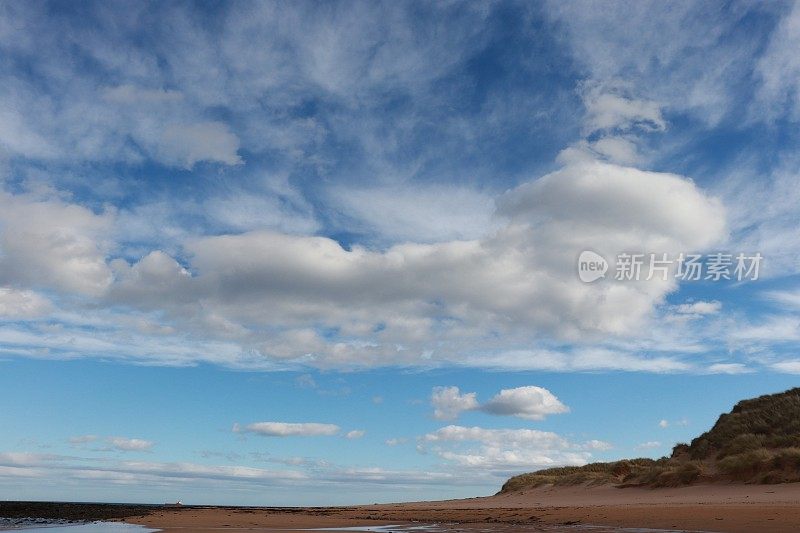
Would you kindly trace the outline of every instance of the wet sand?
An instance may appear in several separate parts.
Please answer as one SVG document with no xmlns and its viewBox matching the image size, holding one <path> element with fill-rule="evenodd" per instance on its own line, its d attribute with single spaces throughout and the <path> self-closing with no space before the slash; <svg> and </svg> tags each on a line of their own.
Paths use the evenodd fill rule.
<svg viewBox="0 0 800 533">
<path fill-rule="evenodd" d="M 617 528 L 648 528 L 664 530 L 733 532 L 800 532 L 800 484 L 781 485 L 704 485 L 675 489 L 618 489 L 613 487 L 538 489 L 516 494 L 448 501 L 327 508 L 195 508 L 161 509 L 139 519 L 128 519 L 129 522 L 162 529 L 166 532 L 203 532 L 242 528 L 253 530 L 266 529 L 279 530 L 333 528 L 350 528 L 366 526 L 422 524 L 449 524 L 440 530 L 465 533 L 483 531 L 586 531 L 585 526 L 609 526 L 595 531 L 623 531 Z M 405 526 L 391 531 L 403 531 Z"/>
</svg>

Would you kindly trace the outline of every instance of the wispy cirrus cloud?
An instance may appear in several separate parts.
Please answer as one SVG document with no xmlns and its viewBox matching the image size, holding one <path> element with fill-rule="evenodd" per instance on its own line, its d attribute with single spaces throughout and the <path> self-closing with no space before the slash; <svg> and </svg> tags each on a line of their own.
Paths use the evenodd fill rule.
<svg viewBox="0 0 800 533">
<path fill-rule="evenodd" d="M 150 451 L 155 444 L 153 441 L 135 438 L 115 437 L 109 437 L 107 441 L 110 447 L 116 450 L 126 452 L 135 452 Z"/>
<path fill-rule="evenodd" d="M 574 256 L 587 246 L 610 253 L 635 247 L 666 252 L 734 245 L 769 252 L 772 275 L 793 271 L 798 252 L 792 149 L 787 147 L 761 180 L 749 180 L 755 159 L 725 179 L 680 153 L 710 155 L 692 144 L 744 107 L 791 109 L 795 100 L 793 65 L 782 43 L 792 42 L 797 9 L 770 4 L 726 10 L 714 6 L 641 4 L 632 9 L 579 3 L 529 6 L 429 5 L 422 15 L 404 5 L 340 7 L 319 14 L 304 6 L 225 6 L 213 39 L 183 6 L 144 6 L 137 12 L 150 22 L 143 40 L 131 21 L 114 12 L 87 7 L 84 22 L 28 7 L 6 9 L 0 47 L 16 66 L 36 56 L 37 82 L 24 67 L 4 70 L 0 107 L 4 178 L 0 202 L 0 312 L 5 324 L 0 339 L 15 355 L 58 358 L 101 357 L 150 364 L 189 365 L 209 363 L 238 368 L 422 366 L 672 372 L 705 372 L 720 360 L 697 330 L 661 350 L 656 338 L 666 300 L 682 288 L 676 281 L 590 287 L 574 280 Z M 510 29 L 496 22 L 504 8 L 533 23 L 514 30 L 519 49 L 510 49 L 483 73 L 472 61 Z M 733 311 L 722 301 L 719 313 L 680 313 L 680 320 L 714 320 Z M 619 19 L 636 28 L 659 28 L 652 32 L 622 32 Z M 744 130 L 774 115 L 755 113 Z M 563 75 L 539 81 L 556 63 Z"/>
<path fill-rule="evenodd" d="M 314 423 L 261 422 L 257 422 L 244 425 L 234 424 L 233 429 L 233 433 L 248 433 L 270 437 L 284 437 L 299 436 L 308 437 L 337 435 L 340 431 L 340 427 L 334 424 Z"/>
<path fill-rule="evenodd" d="M 151 452 L 156 443 L 154 441 L 138 438 L 134 438 L 115 436 L 110 436 L 102 438 L 96 435 L 90 434 L 70 437 L 67 442 L 72 446 L 78 448 L 85 448 L 90 445 L 94 446 L 93 451 L 100 451 L 137 452 Z"/>
</svg>

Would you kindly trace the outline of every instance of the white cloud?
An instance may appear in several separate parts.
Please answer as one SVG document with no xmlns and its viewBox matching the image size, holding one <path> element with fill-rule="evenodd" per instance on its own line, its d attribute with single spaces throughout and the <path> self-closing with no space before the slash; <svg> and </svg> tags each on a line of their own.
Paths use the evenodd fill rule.
<svg viewBox="0 0 800 533">
<path fill-rule="evenodd" d="M 519 221 L 544 223 L 549 231 L 560 231 L 571 240 L 581 240 L 589 245 L 594 240 L 598 241 L 595 246 L 602 249 L 613 243 L 640 249 L 659 249 L 657 245 L 679 252 L 681 247 L 687 250 L 704 248 L 724 237 L 726 217 L 724 207 L 718 199 L 708 197 L 690 180 L 674 174 L 649 172 L 596 161 L 578 161 L 539 179 L 522 185 L 505 196 L 500 207 L 501 212 Z M 635 234 L 643 239 L 637 243 L 631 240 Z M 606 238 L 600 237 L 604 232 L 612 232 Z M 703 224 L 708 224 L 700 232 L 696 231 Z"/>
<path fill-rule="evenodd" d="M 386 440 L 385 443 L 388 446 L 393 447 L 401 445 L 406 443 L 408 439 L 404 438 L 405 437 L 401 437 L 399 438 L 391 438 Z"/>
<path fill-rule="evenodd" d="M 432 392 L 431 403 L 434 408 L 434 418 L 441 420 L 455 420 L 463 411 L 482 411 L 493 415 L 512 416 L 530 420 L 543 420 L 547 415 L 564 413 L 569 412 L 569 408 L 564 405 L 549 390 L 535 386 L 526 386 L 510 389 L 504 389 L 488 401 L 482 404 L 478 402 L 476 393 L 461 393 L 459 387 L 452 386 L 448 387 L 435 387 Z"/>
<path fill-rule="evenodd" d="M 205 200 L 197 209 L 212 223 L 214 237 L 186 238 L 190 232 L 143 211 L 118 223 L 127 228 L 135 218 L 148 220 L 152 235 L 171 234 L 174 248 L 121 254 L 144 258 L 129 268 L 116 260 L 114 272 L 118 277 L 108 300 L 116 306 L 130 306 L 164 319 L 162 331 L 233 343 L 252 357 L 237 356 L 239 362 L 289 362 L 321 366 L 367 366 L 383 364 L 438 364 L 462 361 L 478 352 L 487 353 L 538 346 L 542 339 L 592 340 L 604 335 L 624 335 L 641 327 L 675 284 L 590 287 L 574 282 L 574 256 L 587 242 L 615 253 L 628 246 L 696 247 L 715 240 L 723 229 L 721 207 L 684 177 L 641 171 L 616 164 L 587 161 L 569 163 L 557 172 L 509 191 L 494 214 L 494 199 L 486 190 L 443 184 L 413 190 L 418 172 L 429 163 L 423 157 L 406 165 L 382 165 L 406 148 L 403 137 L 379 136 L 363 142 L 366 154 L 381 153 L 366 164 L 371 186 L 338 185 L 327 193 L 347 216 L 377 230 L 376 241 L 413 241 L 383 250 L 342 247 L 332 240 L 284 235 L 318 230 L 312 215 L 284 224 L 285 216 L 307 208 L 285 189 L 265 198 L 245 190 Z M 282 110 L 306 101 L 307 91 L 321 91 L 356 106 L 368 96 L 398 86 L 414 94 L 480 46 L 485 9 L 463 9 L 457 16 L 479 24 L 436 26 L 436 40 L 415 38 L 431 28 L 411 26 L 403 9 L 393 10 L 388 20 L 382 10 L 366 8 L 317 20 L 298 42 L 288 27 L 298 24 L 292 9 L 282 13 L 295 22 L 273 29 L 288 41 L 279 51 L 262 40 L 258 31 L 246 38 L 240 29 L 275 25 L 273 10 L 256 8 L 246 15 L 235 10 L 220 29 L 225 39 L 210 41 L 177 16 L 162 61 L 173 61 L 171 75 L 166 81 L 151 56 L 139 49 L 124 57 L 109 49 L 87 51 L 103 66 L 138 70 L 138 75 L 96 92 L 76 85 L 72 122 L 85 125 L 85 131 L 69 131 L 67 137 L 81 140 L 80 159 L 156 157 L 160 162 L 190 167 L 200 161 L 239 164 L 239 148 L 284 151 L 305 163 L 326 169 L 324 150 L 307 157 L 304 149 L 331 133 L 321 121 L 310 119 L 260 126 L 252 110 L 273 104 Z M 664 129 L 660 100 L 613 80 L 614 76 L 597 76 L 584 89 L 589 129 L 632 131 L 594 141 L 592 149 L 618 163 L 631 164 L 636 153 L 632 129 Z M 46 105 L 46 120 L 32 128 L 54 138 L 67 118 Z M 203 107 L 231 110 L 231 124 L 209 121 Z M 375 21 L 382 32 L 352 22 L 354 15 Z M 330 31 L 345 21 L 352 24 L 353 36 Z M 260 61 L 243 61 L 236 48 L 250 50 Z M 631 217 L 617 217 L 619 198 L 630 208 Z M 319 335 L 321 329 L 344 332 L 336 340 Z M 489 335 L 497 335 L 508 345 L 492 346 Z M 356 131 L 369 130 L 371 125 L 355 119 Z M 14 94 L 22 98 L 27 92 L 22 81 Z M 117 121 L 107 111 L 110 104 L 121 117 Z M 681 221 L 701 230 L 686 233 Z M 71 36 L 58 34 L 51 45 Z M 56 142 L 62 152 L 75 148 Z M 567 206 L 554 215 L 552 205 Z M 180 257 L 180 264 L 160 255 Z M 284 232 L 253 231 L 268 227 Z"/>
<path fill-rule="evenodd" d="M 613 163 L 627 165 L 633 165 L 640 162 L 641 158 L 636 144 L 633 140 L 622 137 L 603 137 L 589 144 L 590 149 Z"/>
<path fill-rule="evenodd" d="M 80 445 L 94 442 L 99 438 L 95 435 L 83 435 L 79 436 L 70 437 L 68 440 L 71 445 Z"/>
<path fill-rule="evenodd" d="M 586 132 L 590 133 L 600 130 L 612 130 L 616 129 L 627 130 L 634 128 L 641 128 L 647 131 L 657 131 L 666 129 L 666 123 L 661 112 L 661 106 L 655 102 L 631 98 L 606 91 L 604 87 L 594 87 L 584 95 L 584 102 L 587 110 L 586 127 Z"/>
<path fill-rule="evenodd" d="M 419 439 L 422 447 L 432 446 L 433 451 L 443 459 L 467 468 L 486 468 L 497 471 L 518 471 L 522 469 L 536 469 L 559 465 L 581 465 L 586 463 L 591 454 L 585 451 L 581 445 L 573 444 L 555 433 L 526 429 L 489 429 L 478 427 L 469 427 L 450 425 L 425 435 Z"/>
<path fill-rule="evenodd" d="M 6 287 L 0 287 L 0 318 L 21 319 L 40 317 L 50 312 L 53 307 L 52 303 L 46 297 L 29 290 L 18 290 Z"/>
<path fill-rule="evenodd" d="M 4 126 L 0 128 L 0 147 L 14 155 L 51 161 L 78 163 L 115 162 L 137 164 L 149 160 L 165 165 L 190 167 L 198 161 L 218 162 L 230 165 L 242 163 L 237 153 L 240 145 L 238 137 L 224 123 L 204 120 L 204 112 L 181 91 L 173 90 L 148 89 L 129 84 L 97 90 L 96 85 L 70 71 L 63 65 L 54 65 L 49 74 L 56 76 L 69 76 L 71 82 L 62 84 L 58 93 L 47 93 L 18 77 L 7 76 L 0 113 Z M 24 116 L 14 109 L 36 110 Z"/>
<path fill-rule="evenodd" d="M 666 309 L 667 313 L 664 318 L 667 323 L 686 324 L 690 322 L 709 318 L 719 314 L 722 309 L 722 304 L 718 301 L 692 301 L 682 304 L 670 306 Z"/>
<path fill-rule="evenodd" d="M 728 332 L 729 340 L 735 342 L 761 345 L 765 342 L 778 342 L 795 341 L 800 340 L 800 322 L 794 314 L 787 315 L 769 315 L 757 321 L 741 323 Z"/>
<path fill-rule="evenodd" d="M 526 386 L 512 389 L 504 389 L 490 400 L 481 406 L 481 410 L 492 414 L 514 416 L 531 420 L 543 420 L 547 415 L 558 414 L 569 412 L 569 408 L 560 402 L 556 396 L 546 389 L 535 386 Z"/>
<path fill-rule="evenodd" d="M 363 430 L 352 430 L 347 433 L 346 432 L 345 438 L 352 440 L 361 438 L 367 433 Z"/>
<path fill-rule="evenodd" d="M 643 357 L 630 351 L 632 346 L 624 342 L 619 346 L 583 348 L 561 351 L 543 349 L 533 350 L 512 350 L 489 355 L 483 354 L 478 357 L 468 357 L 454 362 L 470 367 L 512 370 L 537 370 L 571 372 L 607 370 L 633 372 L 649 372 L 662 373 L 691 371 L 695 366 L 672 356 Z"/>
<path fill-rule="evenodd" d="M 162 135 L 159 151 L 166 160 L 191 168 L 197 163 L 203 161 L 216 162 L 232 165 L 242 164 L 243 160 L 237 153 L 240 146 L 239 138 L 224 124 L 219 122 L 203 122 L 187 124 L 175 124 L 167 126 Z"/>
<path fill-rule="evenodd" d="M 607 451 L 613 449 L 613 444 L 603 441 L 594 439 L 586 442 L 581 446 L 587 450 L 598 451 Z"/>
<path fill-rule="evenodd" d="M 29 194 L 13 195 L 0 190 L 0 283 L 25 284 L 30 287 L 43 287 L 93 296 L 101 295 L 113 281 L 106 261 L 113 218 L 109 213 L 96 214 L 85 208 L 54 197 L 39 197 Z"/>
<path fill-rule="evenodd" d="M 92 462 L 91 458 L 76 462 L 70 461 L 75 458 L 38 454 L 26 454 L 0 453 L 0 465 L 13 465 L 17 472 L 2 472 L 2 477 L 28 474 L 42 477 L 55 471 L 59 472 L 63 478 L 77 479 L 96 482 L 106 480 L 127 483 L 148 483 L 151 487 L 160 477 L 190 483 L 201 481 L 231 481 L 242 480 L 254 482 L 301 480 L 308 477 L 303 473 L 291 471 L 273 471 L 241 466 L 213 466 L 182 462 L 167 463 L 163 462 L 125 461 L 120 462 L 110 461 Z"/>
<path fill-rule="evenodd" d="M 283 361 L 299 360 L 319 366 L 394 364 L 426 364 L 426 350 L 436 344 L 436 359 L 463 357 L 463 346 L 479 347 L 488 331 L 505 331 L 505 338 L 519 343 L 536 336 L 589 340 L 600 335 L 624 335 L 638 330 L 665 296 L 676 288 L 675 281 L 612 282 L 593 285 L 579 283 L 574 275 L 575 259 L 582 248 L 591 247 L 609 255 L 634 248 L 668 253 L 703 248 L 723 236 L 725 215 L 721 206 L 683 177 L 642 171 L 601 162 L 579 162 L 505 194 L 498 213 L 510 220 L 509 224 L 484 240 L 395 245 L 380 253 L 355 246 L 348 250 L 332 239 L 288 235 L 267 231 L 196 238 L 185 243 L 194 276 L 186 276 L 176 262 L 162 258 L 157 263 L 171 267 L 154 269 L 157 251 L 131 267 L 118 266 L 120 283 L 113 289 L 114 302 L 135 304 L 146 311 L 161 311 L 208 333 L 209 318 L 226 327 L 216 329 L 227 338 L 245 337 L 269 359 Z M 347 342 L 324 340 L 308 323 L 324 324 L 350 337 Z M 144 283 L 136 272 L 140 270 L 159 276 Z M 587 352 L 580 363 L 587 368 L 595 365 Z M 204 317 L 198 315 L 197 301 L 202 300 Z M 272 332 L 261 338 L 261 327 Z"/>
<path fill-rule="evenodd" d="M 771 367 L 775 370 L 782 373 L 793 374 L 800 374 L 800 360 L 795 359 L 793 360 L 788 360 L 777 362 L 772 364 Z"/>
<path fill-rule="evenodd" d="M 432 392 L 431 399 L 431 403 L 434 408 L 434 418 L 441 420 L 453 420 L 457 418 L 461 412 L 476 409 L 479 405 L 476 398 L 476 393 L 466 393 L 462 395 L 458 387 L 452 386 L 448 387 L 435 387 Z"/>
<path fill-rule="evenodd" d="M 65 180 L 60 164 L 156 163 L 189 167 L 205 160 L 234 166 L 244 154 L 269 154 L 286 187 L 253 191 L 257 169 L 241 180 L 243 168 L 216 168 L 221 195 L 199 183 L 200 195 L 108 212 L 71 203 L 66 197 L 6 194 L 0 202 L 0 232 L 11 241 L 0 245 L 0 284 L 16 292 L 12 314 L 33 319 L 29 330 L 11 325 L 0 333 L 6 349 L 42 357 L 97 357 L 127 359 L 150 364 L 195 364 L 201 361 L 241 368 L 443 365 L 564 371 L 731 371 L 739 367 L 711 365 L 691 341 L 660 346 L 655 332 L 673 283 L 580 285 L 574 279 L 574 254 L 588 245 L 612 254 L 630 246 L 682 250 L 716 244 L 725 234 L 721 205 L 685 177 L 628 168 L 645 160 L 649 140 L 635 133 L 664 130 L 667 118 L 691 109 L 712 122 L 724 113 L 739 74 L 754 71 L 739 60 L 763 49 L 763 34 L 731 36 L 731 21 L 750 11 L 687 4 L 618 6 L 554 3 L 543 6 L 563 30 L 565 49 L 589 79 L 581 94 L 586 102 L 586 131 L 597 130 L 579 146 L 583 160 L 565 158 L 559 171 L 510 190 L 495 213 L 492 192 L 471 187 L 494 169 L 459 168 L 448 155 L 483 143 L 478 121 L 493 136 L 508 118 L 482 114 L 470 121 L 459 115 L 441 126 L 455 147 L 415 147 L 432 132 L 419 128 L 442 118 L 423 113 L 431 88 L 485 43 L 486 6 L 434 9 L 449 22 L 410 20 L 403 8 L 335 10 L 306 24 L 303 9 L 264 7 L 230 11 L 212 40 L 177 9 L 163 14 L 171 29 L 158 51 L 126 47 L 128 24 L 101 39 L 97 33 L 52 32 L 38 13 L 19 10 L 0 38 L 7 53 L 36 54 L 42 71 L 64 95 L 48 94 L 10 71 L 2 84 L 0 146 L 15 159 L 58 160 L 52 180 Z M 782 273 L 797 266 L 796 173 L 787 171 L 766 197 L 752 194 L 765 183 L 756 179 L 730 211 L 737 228 L 758 227 L 745 243 L 769 252 L 769 263 Z M 795 71 L 791 56 L 796 8 L 768 9 L 783 16 L 756 74 L 763 76 L 763 99 L 778 111 L 794 98 Z M 319 192 L 326 218 L 350 217 L 341 227 L 369 236 L 369 249 L 303 236 L 321 229 L 308 202 L 288 185 L 301 174 L 287 160 L 310 167 L 334 187 Z M 747 325 L 748 339 L 732 337 L 731 344 L 765 344 L 771 332 L 790 342 L 797 330 L 788 319 Z M 75 47 L 120 85 L 109 87 L 71 71 Z M 347 181 L 331 170 L 340 160 L 328 151 L 331 139 L 336 147 L 364 153 L 363 167 L 346 169 Z M 396 93 L 412 108 L 406 116 L 375 114 L 369 102 Z M 283 111 L 330 99 L 344 113 L 296 117 Z M 531 118 L 527 88 L 522 95 L 498 94 L 513 114 Z M 40 311 L 34 296 L 19 306 L 19 294 L 51 298 L 60 308 Z M 41 227 L 20 238 L 18 230 L 41 218 Z M 48 217 L 41 217 L 30 204 L 47 204 Z M 87 182 L 74 176 L 78 198 Z M 415 192 L 414 183 L 439 183 Z M 68 210 L 87 216 L 69 221 Z M 107 187 L 109 178 L 90 185 Z"/>
<path fill-rule="evenodd" d="M 305 234 L 313 233 L 319 229 L 320 225 L 314 218 L 311 208 L 303 202 L 292 202 L 287 200 L 281 191 L 266 191 L 265 193 L 241 192 L 222 197 L 213 197 L 206 200 L 202 207 L 202 213 L 215 227 L 219 227 L 227 231 L 237 232 L 268 228 L 288 233 Z"/>
<path fill-rule="evenodd" d="M 310 493 L 321 484 L 336 487 L 335 492 L 343 492 L 349 495 L 360 493 L 372 498 L 377 487 L 388 489 L 399 486 L 403 490 L 423 490 L 427 485 L 451 489 L 458 486 L 496 487 L 503 479 L 485 472 L 473 471 L 465 474 L 453 469 L 400 470 L 373 467 L 341 466 L 322 460 L 313 460 L 295 457 L 285 459 L 272 457 L 269 461 L 289 467 L 280 470 L 242 466 L 224 466 L 183 462 L 162 462 L 89 457 L 70 457 L 38 453 L 0 452 L 0 482 L 13 484 L 20 487 L 30 487 L 25 480 L 30 479 L 39 486 L 45 481 L 67 486 L 77 483 L 91 490 L 101 490 L 105 495 L 117 490 L 121 496 L 138 487 L 146 487 L 147 494 L 165 494 L 161 498 L 179 491 L 183 493 L 197 488 L 218 490 L 221 483 L 233 490 L 240 502 L 249 493 L 263 499 L 264 491 L 277 487 L 276 496 L 288 489 L 301 489 L 301 495 Z M 301 503 L 313 504 L 313 500 L 302 500 Z M 353 503 L 353 499 L 344 499 L 342 503 Z M 278 500 L 287 505 L 293 503 L 288 500 Z M 298 495 L 294 493 L 292 501 L 296 503 Z"/>
<path fill-rule="evenodd" d="M 681 304 L 674 307 L 675 312 L 680 314 L 699 315 L 717 314 L 722 309 L 722 304 L 718 301 L 697 301 L 692 303 Z"/>
<path fill-rule="evenodd" d="M 715 363 L 708 366 L 707 371 L 712 374 L 730 374 L 732 375 L 739 374 L 751 373 L 755 371 L 743 363 Z"/>
<path fill-rule="evenodd" d="M 656 449 L 662 447 L 661 442 L 657 441 L 647 441 L 636 446 L 635 449 L 638 450 L 649 450 Z"/>
<path fill-rule="evenodd" d="M 114 450 L 126 452 L 137 452 L 150 451 L 155 444 L 154 442 L 147 440 L 135 438 L 115 437 L 108 437 L 106 440 L 109 446 Z"/>
<path fill-rule="evenodd" d="M 238 424 L 234 424 L 233 431 L 237 433 L 251 433 L 263 436 L 274 437 L 305 436 L 305 437 L 316 436 L 328 436 L 335 435 L 340 432 L 339 426 L 331 424 L 317 423 L 297 423 L 275 422 L 258 422 L 242 426 Z"/>
<path fill-rule="evenodd" d="M 658 424 L 660 428 L 667 428 L 669 427 L 669 423 L 666 419 L 662 419 Z"/>
</svg>

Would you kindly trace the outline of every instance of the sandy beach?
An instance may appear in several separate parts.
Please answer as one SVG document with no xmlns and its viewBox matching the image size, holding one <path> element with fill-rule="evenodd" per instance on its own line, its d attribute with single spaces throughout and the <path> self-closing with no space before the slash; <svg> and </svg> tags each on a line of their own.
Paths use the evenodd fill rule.
<svg viewBox="0 0 800 533">
<path fill-rule="evenodd" d="M 354 528 L 385 525 L 422 524 L 452 524 L 445 529 L 451 531 L 483 531 L 490 530 L 549 531 L 582 529 L 582 526 L 608 526 L 612 528 L 648 528 L 666 530 L 731 532 L 792 532 L 800 530 L 800 484 L 779 485 L 701 485 L 683 488 L 651 490 L 634 488 L 618 489 L 611 486 L 538 489 L 516 494 L 458 500 L 328 508 L 257 508 L 201 507 L 159 508 L 146 515 L 128 517 L 125 521 L 171 532 L 196 532 L 243 529 L 257 531 L 263 529 L 279 530 L 333 528 Z"/>
</svg>

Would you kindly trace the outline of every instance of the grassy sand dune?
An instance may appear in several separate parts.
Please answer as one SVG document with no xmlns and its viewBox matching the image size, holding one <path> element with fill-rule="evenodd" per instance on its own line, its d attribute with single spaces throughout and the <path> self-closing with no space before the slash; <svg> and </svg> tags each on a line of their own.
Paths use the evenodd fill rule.
<svg viewBox="0 0 800 533">
<path fill-rule="evenodd" d="M 550 485 L 560 486 L 613 484 L 619 486 L 672 487 L 702 483 L 725 482 L 761 483 L 770 484 L 800 481 L 800 387 L 785 392 L 741 401 L 728 413 L 721 415 L 713 427 L 687 444 L 682 443 L 675 446 L 671 455 L 657 460 L 642 458 L 603 463 L 594 463 L 580 467 L 564 467 L 547 469 L 512 477 L 502 487 L 500 494 Z"/>
</svg>

